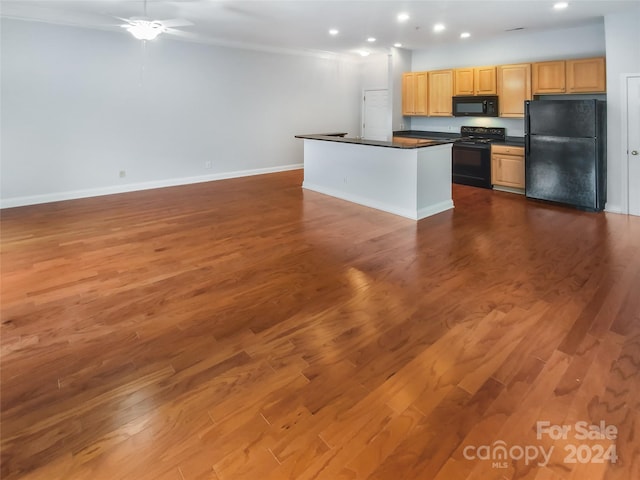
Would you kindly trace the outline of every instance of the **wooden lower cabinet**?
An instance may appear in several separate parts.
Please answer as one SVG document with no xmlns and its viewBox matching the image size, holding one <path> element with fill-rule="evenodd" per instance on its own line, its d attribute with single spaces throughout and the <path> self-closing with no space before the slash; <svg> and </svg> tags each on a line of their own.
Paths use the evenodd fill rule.
<svg viewBox="0 0 640 480">
<path fill-rule="evenodd" d="M 524 147 L 497 145 L 492 145 L 491 156 L 491 170 L 492 184 L 496 186 L 501 186 L 519 189 L 525 189 L 525 183 Z"/>
</svg>

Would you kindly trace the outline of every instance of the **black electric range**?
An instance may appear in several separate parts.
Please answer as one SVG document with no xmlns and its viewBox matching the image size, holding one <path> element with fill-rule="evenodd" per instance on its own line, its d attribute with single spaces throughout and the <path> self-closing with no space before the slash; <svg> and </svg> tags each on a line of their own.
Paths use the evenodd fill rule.
<svg viewBox="0 0 640 480">
<path fill-rule="evenodd" d="M 452 179 L 454 183 L 492 189 L 491 174 L 491 143 L 495 141 L 504 141 L 506 137 L 506 128 L 462 126 L 460 132 L 461 138 L 454 142 L 452 150 Z"/>
</svg>

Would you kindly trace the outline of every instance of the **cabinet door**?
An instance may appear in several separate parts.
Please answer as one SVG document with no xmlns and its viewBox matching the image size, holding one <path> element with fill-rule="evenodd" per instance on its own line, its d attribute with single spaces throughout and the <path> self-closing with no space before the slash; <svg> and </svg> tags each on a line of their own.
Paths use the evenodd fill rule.
<svg viewBox="0 0 640 480">
<path fill-rule="evenodd" d="M 428 95 L 428 77 L 427 72 L 415 72 L 415 90 L 414 115 L 427 115 Z"/>
<path fill-rule="evenodd" d="M 523 189 L 525 186 L 525 173 L 524 156 L 507 155 L 494 153 L 492 156 L 492 184 L 497 185 Z"/>
<path fill-rule="evenodd" d="M 534 63 L 532 66 L 532 74 L 533 94 L 565 93 L 565 61 L 553 61 L 549 62 Z"/>
<path fill-rule="evenodd" d="M 465 68 L 463 69 L 456 69 L 455 72 L 454 91 L 454 95 L 474 95 L 474 68 Z"/>
<path fill-rule="evenodd" d="M 415 90 L 414 85 L 415 81 L 415 77 L 414 73 L 403 73 L 402 78 L 402 115 L 413 115 L 415 112 Z"/>
<path fill-rule="evenodd" d="M 605 60 L 603 57 L 594 58 L 571 60 L 566 60 L 566 89 L 567 93 L 604 93 L 606 90 L 606 83 Z"/>
<path fill-rule="evenodd" d="M 453 77 L 453 70 L 436 71 L 428 72 L 429 85 L 428 88 L 428 116 L 452 116 Z"/>
<path fill-rule="evenodd" d="M 427 115 L 427 72 L 407 72 L 402 75 L 402 111 L 403 115 Z"/>
<path fill-rule="evenodd" d="M 474 68 L 475 89 L 474 91 L 476 95 L 495 95 L 497 92 L 496 69 L 495 65 L 494 66 L 478 67 Z"/>
<path fill-rule="evenodd" d="M 524 104 L 525 100 L 531 100 L 531 68 L 530 64 L 516 64 L 514 65 L 503 65 L 498 67 L 497 72 L 497 83 L 499 99 L 499 114 L 501 117 L 524 118 Z"/>
</svg>

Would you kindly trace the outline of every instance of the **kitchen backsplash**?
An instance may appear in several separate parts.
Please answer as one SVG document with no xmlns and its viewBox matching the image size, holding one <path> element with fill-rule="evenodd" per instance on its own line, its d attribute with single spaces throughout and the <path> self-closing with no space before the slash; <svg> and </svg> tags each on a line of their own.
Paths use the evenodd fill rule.
<svg viewBox="0 0 640 480">
<path fill-rule="evenodd" d="M 493 117 L 403 117 L 404 125 L 394 125 L 394 130 L 419 130 L 443 132 L 459 132 L 461 126 L 501 127 L 506 129 L 507 136 L 524 136 L 524 119 L 517 119 Z"/>
</svg>

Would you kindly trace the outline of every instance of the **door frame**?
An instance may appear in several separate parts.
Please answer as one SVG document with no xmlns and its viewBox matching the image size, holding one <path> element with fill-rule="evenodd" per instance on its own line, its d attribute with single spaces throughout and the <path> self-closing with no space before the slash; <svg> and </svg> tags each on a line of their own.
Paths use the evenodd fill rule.
<svg viewBox="0 0 640 480">
<path fill-rule="evenodd" d="M 366 104 L 365 99 L 367 92 L 376 91 L 386 91 L 388 100 L 387 105 L 386 120 L 388 129 L 392 136 L 392 100 L 389 95 L 390 95 L 390 89 L 385 87 L 386 88 L 366 88 L 362 89 L 361 102 L 361 112 L 360 133 L 360 137 L 364 139 L 365 112 Z"/>
<path fill-rule="evenodd" d="M 629 164 L 630 162 L 628 149 L 629 145 L 628 130 L 628 101 L 629 103 L 628 87 L 629 79 L 637 77 L 640 77 L 640 73 L 627 73 L 621 75 L 621 123 L 621 145 L 625 160 L 621 168 L 622 178 L 622 185 L 621 193 L 622 191 L 621 205 L 623 214 L 629 214 Z"/>
</svg>

